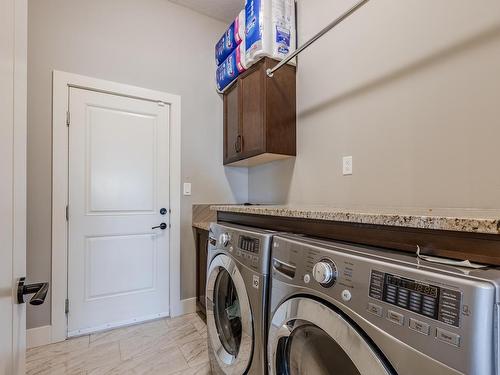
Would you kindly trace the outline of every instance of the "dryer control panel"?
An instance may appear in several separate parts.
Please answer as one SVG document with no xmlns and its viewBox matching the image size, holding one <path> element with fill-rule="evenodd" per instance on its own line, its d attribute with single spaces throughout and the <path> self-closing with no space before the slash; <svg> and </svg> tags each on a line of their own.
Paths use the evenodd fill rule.
<svg viewBox="0 0 500 375">
<path fill-rule="evenodd" d="M 289 296 L 310 295 L 315 299 L 324 300 L 359 324 L 374 329 L 376 343 L 379 337 L 377 332 L 383 332 L 381 343 L 385 342 L 385 335 L 392 337 L 431 358 L 465 374 L 477 375 L 492 374 L 491 369 L 498 368 L 496 360 L 497 347 L 492 333 L 500 334 L 498 322 L 500 318 L 500 269 L 483 269 L 464 271 L 444 265 L 423 262 L 414 256 L 373 247 L 308 238 L 301 236 L 280 234 L 274 237 L 272 251 L 271 310 Z"/>
<path fill-rule="evenodd" d="M 461 292 L 454 290 L 444 288 L 434 285 L 416 280 L 388 273 L 372 270 L 370 279 L 369 292 L 370 297 L 380 300 L 399 307 L 442 322 L 454 326 L 458 327 L 460 318 L 460 309 L 462 297 Z"/>
</svg>

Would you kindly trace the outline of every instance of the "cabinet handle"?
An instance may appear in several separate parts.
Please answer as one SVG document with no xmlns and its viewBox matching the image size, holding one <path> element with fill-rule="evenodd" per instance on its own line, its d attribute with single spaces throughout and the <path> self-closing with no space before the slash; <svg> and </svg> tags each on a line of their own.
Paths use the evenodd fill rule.
<svg viewBox="0 0 500 375">
<path fill-rule="evenodd" d="M 237 138 L 235 145 L 235 151 L 238 153 L 242 151 L 242 136 L 240 135 L 238 135 Z"/>
</svg>

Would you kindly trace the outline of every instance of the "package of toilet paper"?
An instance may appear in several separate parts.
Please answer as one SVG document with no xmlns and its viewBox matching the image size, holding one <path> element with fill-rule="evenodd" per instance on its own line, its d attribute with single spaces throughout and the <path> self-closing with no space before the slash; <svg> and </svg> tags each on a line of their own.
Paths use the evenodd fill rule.
<svg viewBox="0 0 500 375">
<path fill-rule="evenodd" d="M 217 43 L 215 47 L 216 62 L 218 66 L 226 60 L 226 59 L 236 48 L 245 38 L 245 10 L 243 9 L 236 18 L 224 34 Z"/>
<path fill-rule="evenodd" d="M 246 51 L 244 42 L 241 42 L 237 47 L 226 59 L 224 62 L 217 67 L 216 76 L 216 82 L 218 91 L 221 93 L 243 72 L 249 67 L 246 63 L 245 53 Z"/>
<path fill-rule="evenodd" d="M 246 60 L 249 65 L 254 63 L 265 56 L 281 60 L 294 51 L 296 47 L 295 0 L 246 0 L 245 5 L 245 11 L 246 33 L 245 37 L 246 47 Z"/>
</svg>

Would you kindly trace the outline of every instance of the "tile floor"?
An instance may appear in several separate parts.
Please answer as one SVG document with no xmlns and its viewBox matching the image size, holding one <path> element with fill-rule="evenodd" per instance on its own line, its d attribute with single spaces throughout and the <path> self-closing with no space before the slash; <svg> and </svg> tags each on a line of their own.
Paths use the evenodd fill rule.
<svg viewBox="0 0 500 375">
<path fill-rule="evenodd" d="M 134 374 L 171 375 L 201 375 L 210 374 L 208 359 L 206 325 L 197 314 L 191 314 L 172 319 L 163 319 L 147 323 L 89 335 L 72 339 L 59 343 L 31 349 L 27 353 L 26 363 L 28 375 L 90 375 L 99 374 L 122 375 Z"/>
</svg>

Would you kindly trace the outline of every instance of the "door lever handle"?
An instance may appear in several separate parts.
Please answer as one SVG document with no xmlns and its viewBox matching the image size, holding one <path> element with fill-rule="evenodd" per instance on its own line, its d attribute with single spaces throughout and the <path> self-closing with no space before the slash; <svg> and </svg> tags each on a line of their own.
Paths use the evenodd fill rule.
<svg viewBox="0 0 500 375">
<path fill-rule="evenodd" d="M 41 283 L 29 284 L 25 285 L 25 277 L 21 277 L 18 282 L 17 291 L 17 302 L 20 304 L 25 303 L 24 297 L 25 295 L 34 294 L 34 296 L 30 299 L 29 303 L 32 305 L 40 305 L 44 303 L 48 290 L 49 286 L 49 282 Z"/>
<path fill-rule="evenodd" d="M 160 228 L 161 230 L 165 230 L 167 228 L 167 224 L 165 223 L 161 223 L 160 225 L 152 227 L 152 229 L 156 229 Z"/>
</svg>

